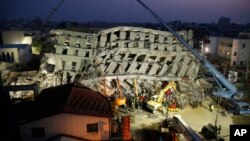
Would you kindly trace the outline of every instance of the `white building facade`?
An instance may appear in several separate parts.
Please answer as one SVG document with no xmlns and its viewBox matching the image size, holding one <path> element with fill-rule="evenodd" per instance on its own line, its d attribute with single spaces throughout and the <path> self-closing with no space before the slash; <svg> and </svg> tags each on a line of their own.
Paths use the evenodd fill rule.
<svg viewBox="0 0 250 141">
<path fill-rule="evenodd" d="M 225 58 L 230 59 L 230 66 L 235 67 L 246 67 L 250 60 L 250 36 L 244 36 L 246 35 L 244 34 L 249 35 L 249 33 L 240 33 L 238 38 L 217 37 L 209 37 L 209 42 L 204 45 L 204 50 L 206 54 L 211 54 L 215 56 L 217 55 Z"/>
<path fill-rule="evenodd" d="M 32 57 L 31 46 L 27 44 L 10 44 L 8 45 L 0 45 L 0 61 L 14 63 L 21 64 L 19 65 L 24 65 L 32 59 Z"/>
</svg>

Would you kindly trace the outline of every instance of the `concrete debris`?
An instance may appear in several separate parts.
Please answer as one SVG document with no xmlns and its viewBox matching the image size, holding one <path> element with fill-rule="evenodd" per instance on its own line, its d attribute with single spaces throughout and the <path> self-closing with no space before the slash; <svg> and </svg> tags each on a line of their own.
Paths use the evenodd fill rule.
<svg viewBox="0 0 250 141">
<path fill-rule="evenodd" d="M 117 95 L 117 88 L 113 83 L 116 79 L 120 80 L 122 92 L 126 95 L 131 96 L 135 96 L 135 89 L 137 89 L 139 95 L 143 95 L 149 98 L 160 90 L 164 82 L 169 81 L 178 81 L 180 93 L 178 97 L 182 101 L 186 101 L 185 97 L 198 97 L 195 99 L 200 99 L 201 95 L 201 89 L 199 85 L 204 85 L 204 81 L 200 81 L 196 83 L 183 81 L 182 78 L 188 78 L 188 80 L 194 80 L 199 72 L 200 64 L 199 60 L 188 50 L 179 43 L 171 33 L 164 31 L 150 29 L 137 27 L 129 27 L 121 26 L 118 27 L 102 30 L 97 34 L 93 34 L 73 31 L 61 30 L 55 30 L 52 32 L 56 34 L 57 43 L 55 46 L 56 50 L 55 54 L 45 54 L 38 73 L 35 80 L 39 85 L 40 90 L 50 87 L 76 81 L 102 93 L 107 96 Z M 192 44 L 192 31 L 187 31 L 183 30 L 178 32 L 191 46 Z M 138 81 L 136 87 L 133 82 L 134 78 Z"/>
</svg>

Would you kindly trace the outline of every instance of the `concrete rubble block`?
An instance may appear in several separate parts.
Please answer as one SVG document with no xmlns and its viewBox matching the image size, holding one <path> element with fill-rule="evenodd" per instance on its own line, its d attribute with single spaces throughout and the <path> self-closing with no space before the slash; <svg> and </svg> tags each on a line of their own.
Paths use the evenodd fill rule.
<svg viewBox="0 0 250 141">
<path fill-rule="evenodd" d="M 157 70 L 159 69 L 159 65 L 156 63 L 154 63 L 150 70 L 149 69 L 148 75 L 156 75 Z"/>
<path fill-rule="evenodd" d="M 177 73 L 177 76 L 180 77 L 184 77 L 186 73 L 188 68 L 187 64 L 182 63 L 182 65 L 179 69 Z"/>
</svg>

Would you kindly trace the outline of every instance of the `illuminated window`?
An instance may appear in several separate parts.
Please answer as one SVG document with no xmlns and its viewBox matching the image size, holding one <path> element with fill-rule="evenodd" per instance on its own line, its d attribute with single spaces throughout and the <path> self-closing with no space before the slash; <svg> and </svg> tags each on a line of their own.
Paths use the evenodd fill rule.
<svg viewBox="0 0 250 141">
<path fill-rule="evenodd" d="M 35 138 L 40 138 L 45 137 L 45 132 L 44 128 L 34 128 L 30 129 L 32 130 L 32 137 Z"/>
<path fill-rule="evenodd" d="M 94 123 L 92 124 L 87 124 L 87 132 L 98 132 L 98 123 Z"/>
</svg>

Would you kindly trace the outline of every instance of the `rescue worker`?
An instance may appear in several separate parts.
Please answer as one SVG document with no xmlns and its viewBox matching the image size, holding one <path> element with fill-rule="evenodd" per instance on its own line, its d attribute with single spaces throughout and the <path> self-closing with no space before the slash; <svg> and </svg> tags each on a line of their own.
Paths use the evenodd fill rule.
<svg viewBox="0 0 250 141">
<path fill-rule="evenodd" d="M 210 104 L 210 111 L 212 112 L 214 109 L 214 105 L 212 104 Z"/>
</svg>

